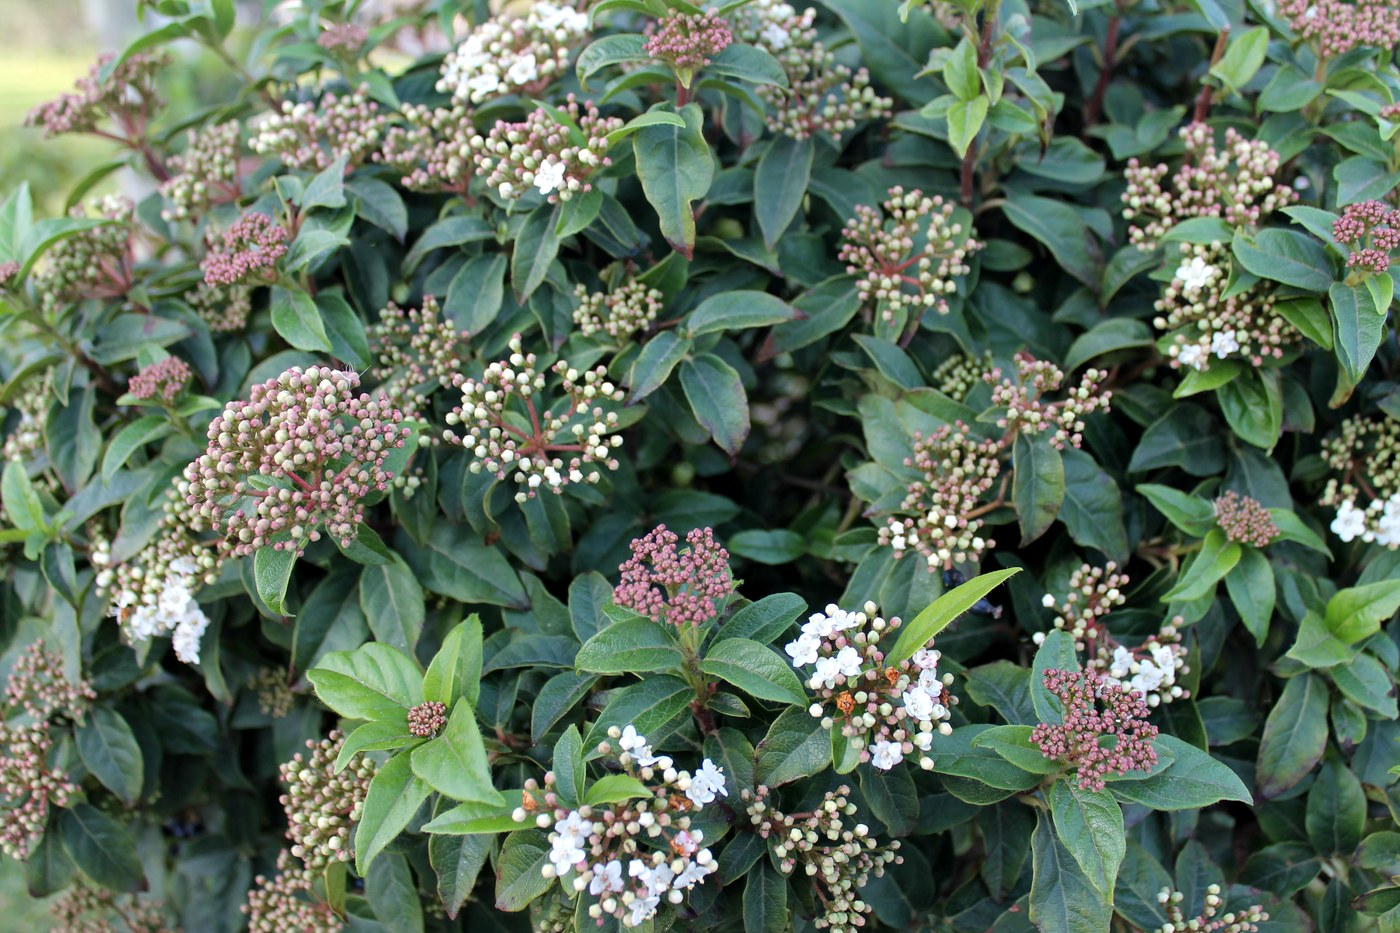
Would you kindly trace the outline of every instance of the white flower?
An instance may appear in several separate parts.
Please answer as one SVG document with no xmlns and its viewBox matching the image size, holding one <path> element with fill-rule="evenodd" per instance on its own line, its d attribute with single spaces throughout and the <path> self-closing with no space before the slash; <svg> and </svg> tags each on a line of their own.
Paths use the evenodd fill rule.
<svg viewBox="0 0 1400 933">
<path fill-rule="evenodd" d="M 550 155 L 535 173 L 534 185 L 541 193 L 546 195 L 565 187 L 565 164 Z"/>
<path fill-rule="evenodd" d="M 1198 344 L 1188 344 L 1181 347 L 1177 353 L 1177 359 L 1181 364 L 1197 369 L 1201 369 L 1206 356 L 1204 349 Z"/>
<path fill-rule="evenodd" d="M 628 918 L 629 926 L 637 926 L 655 914 L 660 902 L 659 895 L 651 895 L 646 897 L 639 897 L 631 903 L 631 912 Z"/>
<path fill-rule="evenodd" d="M 621 893 L 625 887 L 622 877 L 622 863 L 616 859 L 605 864 L 599 863 L 593 866 L 594 875 L 589 886 L 589 893 L 594 896 L 605 893 Z"/>
<path fill-rule="evenodd" d="M 506 71 L 506 78 L 515 85 L 524 85 L 538 79 L 539 75 L 537 63 L 533 54 L 527 52 L 514 60 Z"/>
<path fill-rule="evenodd" d="M 715 765 L 711 759 L 705 758 L 699 770 L 691 778 L 690 784 L 684 793 L 697 807 L 713 802 L 717 796 L 728 796 L 725 778 L 722 770 Z"/>
<path fill-rule="evenodd" d="M 1165 678 L 1172 679 L 1171 675 L 1176 669 L 1176 655 L 1171 646 L 1158 644 L 1149 648 L 1153 661 L 1163 672 Z"/>
<path fill-rule="evenodd" d="M 854 647 L 848 645 L 839 650 L 834 659 L 837 663 L 839 674 L 848 679 L 858 676 L 861 671 L 861 656 Z"/>
<path fill-rule="evenodd" d="M 1240 344 L 1233 333 L 1226 331 L 1214 333 L 1211 345 L 1211 351 L 1217 358 L 1224 358 L 1230 354 L 1236 352 L 1240 349 Z"/>
<path fill-rule="evenodd" d="M 623 730 L 618 742 L 623 751 L 635 754 L 639 752 L 648 752 L 648 746 L 646 738 L 638 733 L 634 725 L 628 724 Z"/>
<path fill-rule="evenodd" d="M 871 763 L 878 770 L 889 770 L 901 762 L 904 756 L 900 744 L 888 741 L 881 741 L 871 745 Z"/>
<path fill-rule="evenodd" d="M 211 621 L 197 604 L 191 603 L 191 607 L 176 625 L 172 638 L 172 645 L 178 659 L 185 664 L 200 664 L 200 645 L 202 637 Z"/>
<path fill-rule="evenodd" d="M 1052 609 L 1056 607 L 1056 599 L 1052 594 L 1046 593 L 1042 598 L 1042 607 Z"/>
<path fill-rule="evenodd" d="M 817 651 L 820 645 L 820 640 L 815 636 L 804 633 L 796 640 L 785 646 L 785 652 L 792 658 L 792 662 L 795 667 L 801 667 L 815 663 L 817 659 Z"/>
<path fill-rule="evenodd" d="M 676 878 L 673 885 L 673 889 L 691 889 L 708 875 L 717 870 L 717 864 L 711 859 L 706 859 L 703 863 L 697 859 L 686 864 L 682 871 Z M 708 850 L 702 850 L 701 858 L 708 855 Z"/>
<path fill-rule="evenodd" d="M 1375 535 L 1376 542 L 1388 547 L 1394 547 L 1400 544 L 1400 494 L 1396 494 L 1386 501 L 1382 515 L 1377 524 Z"/>
<path fill-rule="evenodd" d="M 1122 646 L 1117 646 L 1115 650 L 1109 671 L 1110 676 L 1121 679 L 1129 673 L 1135 660 L 1131 652 Z"/>
<path fill-rule="evenodd" d="M 658 896 L 669 891 L 676 876 L 668 863 L 664 862 L 648 870 L 640 877 L 650 895 Z"/>
<path fill-rule="evenodd" d="M 514 185 L 506 180 L 500 183 L 498 190 L 501 197 L 507 200 L 513 199 L 517 197 Z"/>
<path fill-rule="evenodd" d="M 1209 284 L 1219 274 L 1219 270 L 1204 261 L 1202 257 L 1196 255 L 1189 262 L 1185 262 L 1176 270 L 1175 279 L 1182 281 L 1182 292 L 1188 296 L 1193 297 Z"/>
<path fill-rule="evenodd" d="M 832 688 L 836 687 L 836 681 L 840 674 L 840 662 L 834 657 L 827 657 L 816 660 L 815 672 L 809 683 L 812 689 Z"/>
<path fill-rule="evenodd" d="M 1164 675 L 1163 671 L 1150 661 L 1139 661 L 1137 671 L 1129 682 L 1129 689 L 1138 691 L 1145 696 L 1161 686 Z"/>
<path fill-rule="evenodd" d="M 941 658 L 941 652 L 926 648 L 919 648 L 911 658 L 912 664 L 922 672 L 936 672 L 938 663 Z"/>
<path fill-rule="evenodd" d="M 943 690 L 943 685 L 936 669 L 926 669 L 920 672 L 917 682 L 917 687 L 926 692 L 932 697 L 936 697 L 940 696 Z"/>
<path fill-rule="evenodd" d="M 920 722 L 929 722 L 933 716 L 935 703 L 933 698 L 924 689 L 913 689 L 905 691 L 902 695 L 902 700 L 905 709 L 909 716 Z"/>
<path fill-rule="evenodd" d="M 565 874 L 586 858 L 583 845 L 592 829 L 592 823 L 584 818 L 576 811 L 571 811 L 564 819 L 555 823 L 554 832 L 550 834 L 551 850 L 548 858 L 559 876 Z"/>
<path fill-rule="evenodd" d="M 1330 525 L 1331 530 L 1344 542 L 1349 542 L 1364 534 L 1366 530 L 1364 511 L 1356 508 L 1352 500 L 1348 500 L 1341 503 L 1338 509 L 1336 517 Z"/>
<path fill-rule="evenodd" d="M 789 31 L 776 23 L 770 23 L 761 30 L 760 37 L 765 45 L 772 51 L 779 51 L 788 48 L 791 43 L 791 37 Z"/>
</svg>

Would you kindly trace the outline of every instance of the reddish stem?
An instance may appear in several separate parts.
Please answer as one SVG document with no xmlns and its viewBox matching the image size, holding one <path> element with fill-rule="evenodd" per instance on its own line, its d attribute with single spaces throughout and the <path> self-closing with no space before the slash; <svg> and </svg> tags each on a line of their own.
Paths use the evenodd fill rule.
<svg viewBox="0 0 1400 933">
<path fill-rule="evenodd" d="M 1086 104 L 1084 116 L 1084 125 L 1086 129 L 1096 124 L 1100 118 L 1104 96 L 1111 79 L 1115 63 L 1121 23 L 1120 15 L 1116 12 L 1109 18 L 1103 54 L 1103 61 L 1098 79 L 1090 98 Z"/>
</svg>

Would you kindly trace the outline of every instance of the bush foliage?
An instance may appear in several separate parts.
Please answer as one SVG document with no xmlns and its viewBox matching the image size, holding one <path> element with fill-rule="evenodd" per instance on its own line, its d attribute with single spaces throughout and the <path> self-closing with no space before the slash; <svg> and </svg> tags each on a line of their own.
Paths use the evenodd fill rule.
<svg viewBox="0 0 1400 933">
<path fill-rule="evenodd" d="M 1394 674 L 1400 663 L 1400 351 L 1389 321 L 1400 227 L 1400 11 L 1391 0 L 933 0 L 522 2 L 435 0 L 374 11 L 321 0 L 236 9 L 233 0 L 149 1 L 149 31 L 28 119 L 50 134 L 95 134 L 113 150 L 70 194 L 68 216 L 38 217 L 26 186 L 0 205 L 0 405 L 5 406 L 0 625 L 9 677 L 0 734 L 0 842 L 68 930 L 744 930 L 1400 930 L 1400 752 Z M 197 112 L 172 112 L 160 90 L 192 43 L 211 51 L 242 84 L 236 98 Z M 86 195 L 123 166 L 148 179 L 135 198 Z"/>
</svg>

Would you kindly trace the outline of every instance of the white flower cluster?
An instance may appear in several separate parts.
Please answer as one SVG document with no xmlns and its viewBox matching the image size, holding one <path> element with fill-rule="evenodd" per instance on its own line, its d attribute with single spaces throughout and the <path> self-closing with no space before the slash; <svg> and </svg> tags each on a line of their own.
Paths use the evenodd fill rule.
<svg viewBox="0 0 1400 933">
<path fill-rule="evenodd" d="M 123 629 L 129 639 L 135 642 L 144 642 L 155 636 L 172 635 L 173 646 L 178 659 L 188 664 L 198 664 L 200 660 L 200 641 L 210 621 L 193 596 L 200 583 L 203 572 L 192 557 L 180 556 L 166 563 L 164 575 L 142 579 L 139 589 L 127 586 L 117 591 L 113 599 L 111 615 L 123 621 Z M 112 571 L 103 569 L 98 585 L 111 580 Z"/>
<path fill-rule="evenodd" d="M 1153 641 L 1143 646 L 1145 658 L 1121 645 L 1116 646 L 1105 679 L 1116 682 L 1125 689 L 1139 692 L 1151 708 L 1181 697 L 1186 693 L 1176 682 L 1178 673 L 1184 669 L 1184 648 L 1178 643 L 1166 643 Z"/>
<path fill-rule="evenodd" d="M 1400 492 L 1385 500 L 1375 499 L 1366 508 L 1358 508 L 1352 498 L 1339 503 L 1336 516 L 1329 527 L 1343 542 L 1350 542 L 1358 538 L 1367 543 L 1378 543 L 1389 548 L 1400 547 Z"/>
<path fill-rule="evenodd" d="M 479 103 L 493 97 L 515 92 L 549 80 L 565 71 L 572 51 L 588 33 L 588 16 L 567 4 L 538 0 L 524 19 L 507 20 L 491 19 L 479 25 L 458 48 L 446 56 L 436 88 L 458 100 Z"/>
<path fill-rule="evenodd" d="M 784 647 L 795 668 L 814 667 L 807 683 L 820 699 L 809 710 L 812 716 L 821 719 L 825 728 L 835 728 L 840 718 L 842 732 L 875 768 L 888 771 L 918 750 L 921 767 L 933 767 L 929 756 L 934 732 L 950 733 L 947 686 L 952 676 L 938 673 L 939 652 L 924 646 L 908 660 L 887 668 L 879 643 L 882 636 L 899 628 L 899 619 L 880 619 L 875 603 L 866 603 L 862 612 L 850 612 L 833 604 L 814 614 L 802 625 L 799 637 Z"/>
<path fill-rule="evenodd" d="M 703 832 L 691 828 L 688 814 L 729 793 L 723 771 L 707 758 L 694 774 L 677 770 L 671 757 L 657 754 L 633 725 L 609 729 L 609 737 L 618 745 L 617 761 L 624 771 L 645 782 L 660 781 L 651 800 L 636 800 L 599 807 L 547 808 L 534 817 L 535 826 L 550 828 L 548 862 L 541 870 L 545 878 L 559 878 L 566 891 L 587 893 L 598 900 L 587 908 L 589 916 L 601 924 L 604 915 L 619 919 L 624 927 L 637 927 L 655 915 L 663 903 L 680 904 L 686 893 L 718 869 L 715 858 L 703 844 Z M 543 795 L 533 780 L 527 781 L 521 807 L 514 812 L 514 820 L 522 823 L 547 802 L 557 800 L 553 773 L 546 775 Z M 614 747 L 605 741 L 598 749 L 601 754 L 614 754 Z"/>
</svg>

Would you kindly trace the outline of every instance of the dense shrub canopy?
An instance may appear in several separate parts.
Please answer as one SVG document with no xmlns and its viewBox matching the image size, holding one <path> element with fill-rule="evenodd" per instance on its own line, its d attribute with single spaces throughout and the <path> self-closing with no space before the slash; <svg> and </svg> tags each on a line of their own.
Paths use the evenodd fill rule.
<svg viewBox="0 0 1400 933">
<path fill-rule="evenodd" d="M 1392 0 L 1056 0 L 582 1 L 386 3 L 165 0 L 144 3 L 149 31 L 29 117 L 49 134 L 96 134 L 113 146 L 56 217 L 39 217 L 23 186 L 0 202 L 1 636 L 9 674 L 0 731 L 0 844 L 68 930 L 421 931 L 499 929 L 1098 931 L 1400 930 L 1400 736 L 1393 676 L 1400 663 L 1400 348 L 1390 322 L 1400 230 L 1400 10 Z M 196 113 L 163 103 L 197 48 L 217 58 L 237 93 Z"/>
</svg>

